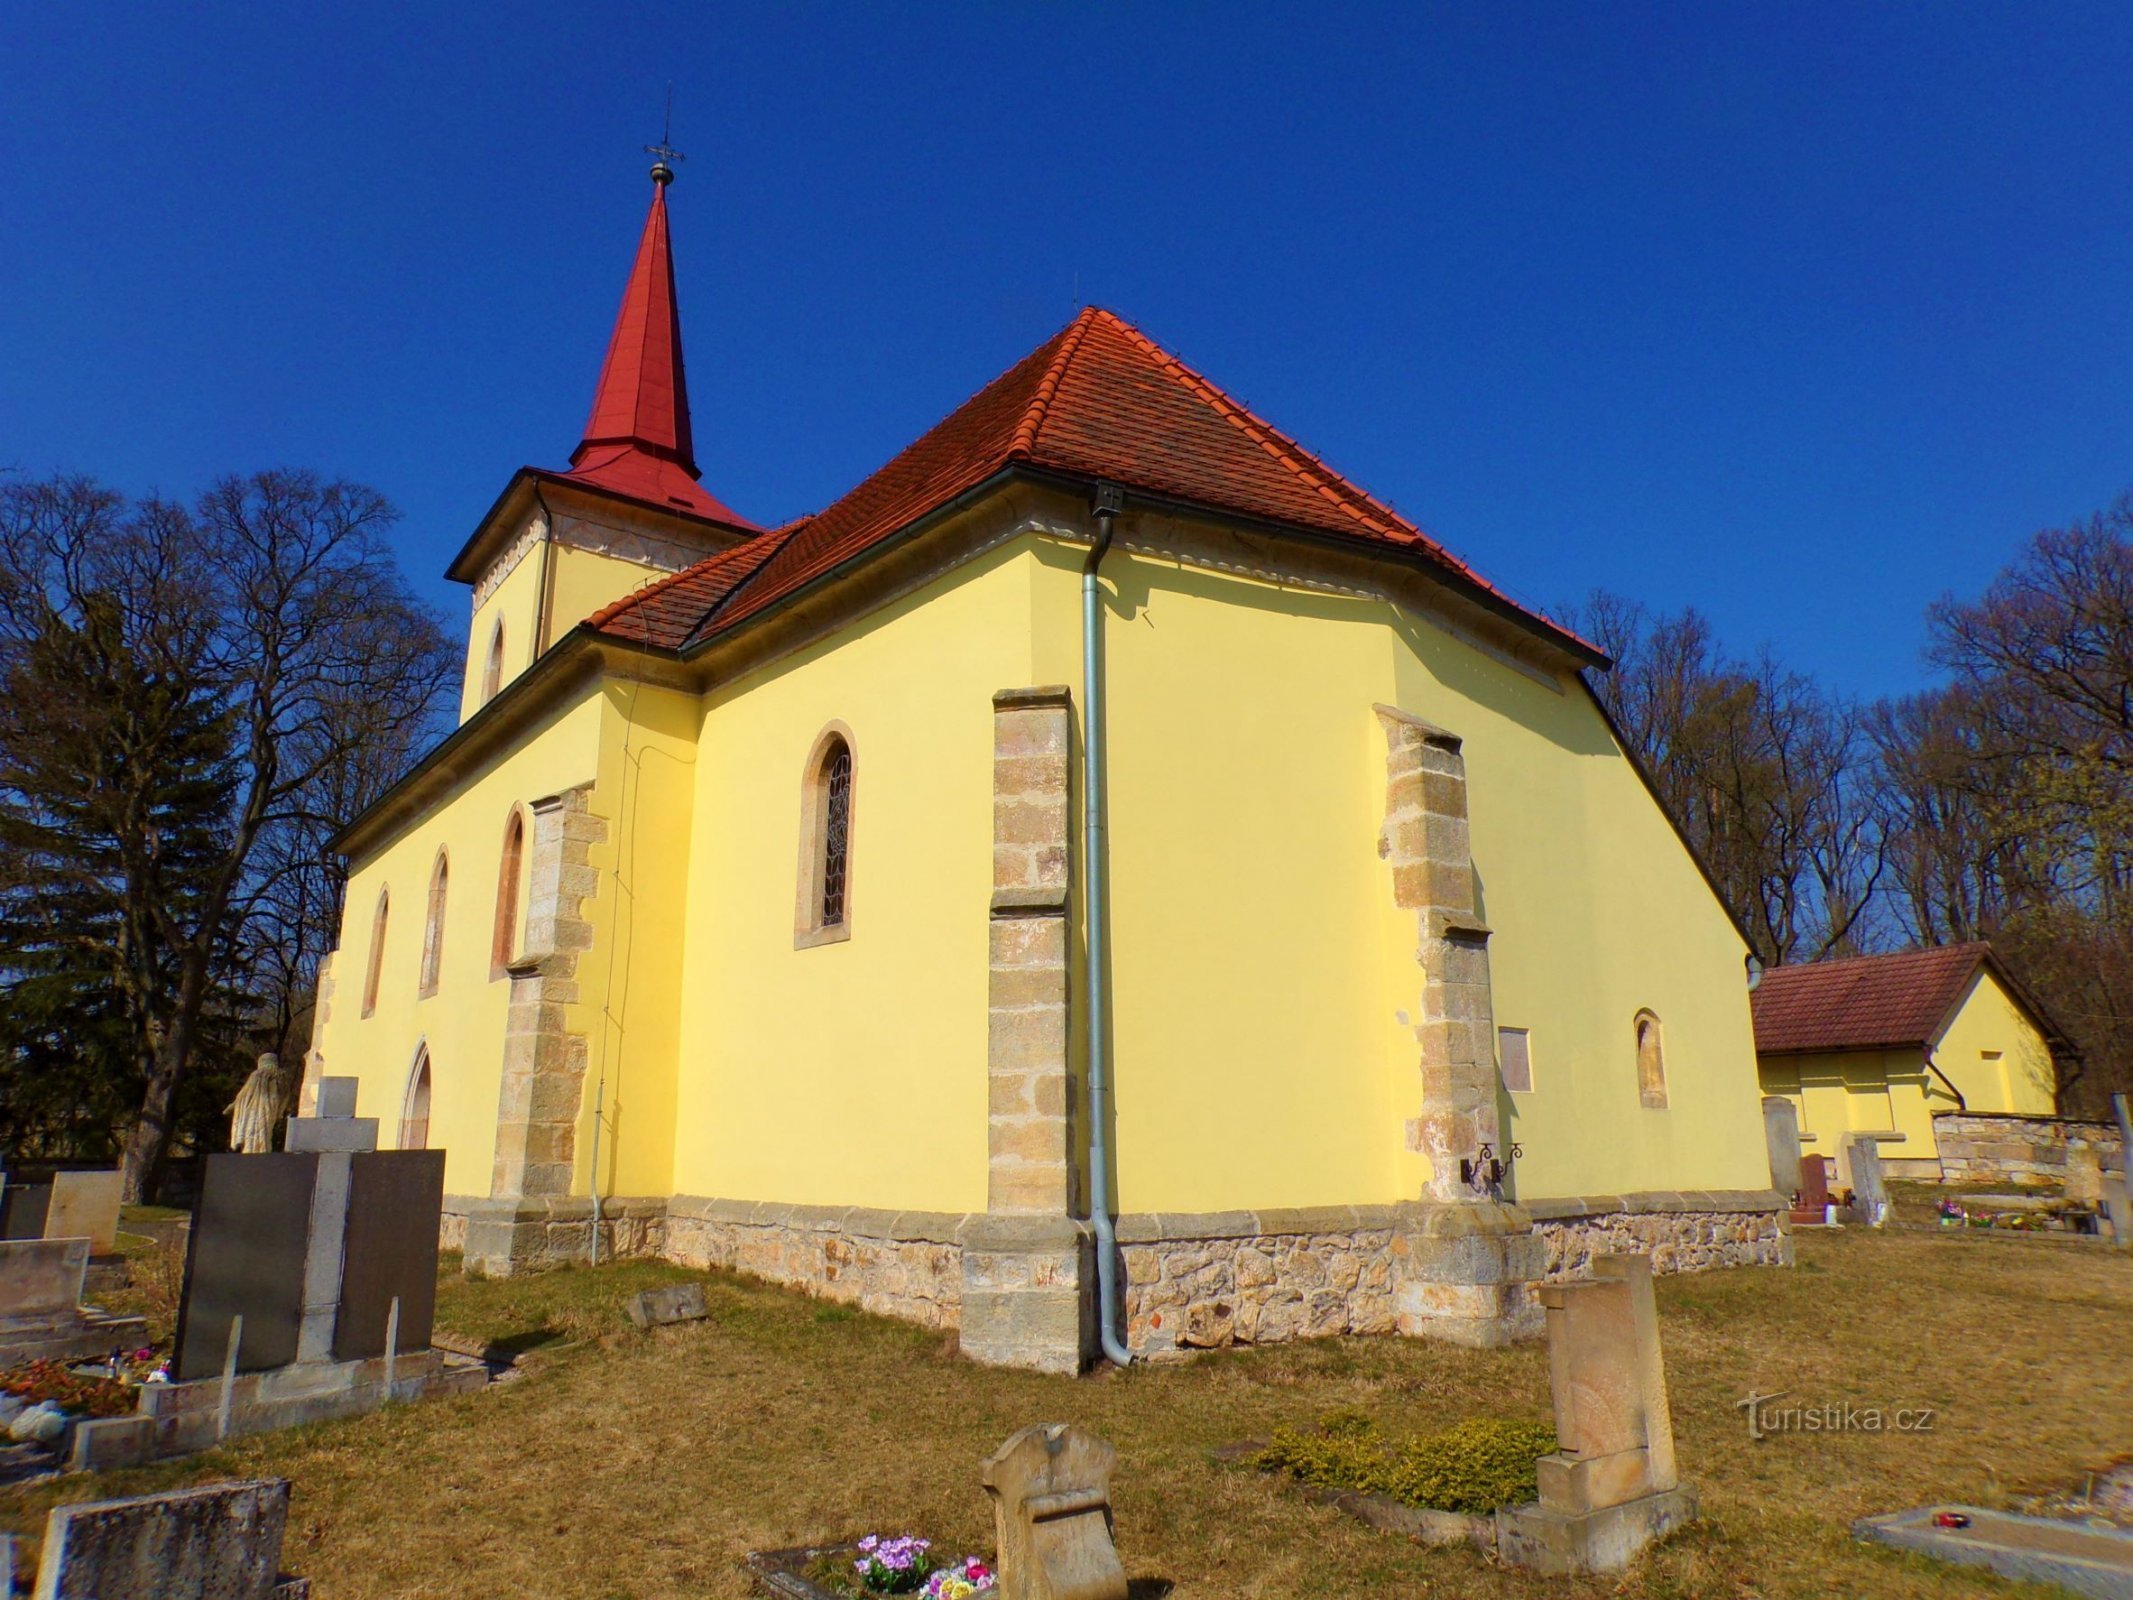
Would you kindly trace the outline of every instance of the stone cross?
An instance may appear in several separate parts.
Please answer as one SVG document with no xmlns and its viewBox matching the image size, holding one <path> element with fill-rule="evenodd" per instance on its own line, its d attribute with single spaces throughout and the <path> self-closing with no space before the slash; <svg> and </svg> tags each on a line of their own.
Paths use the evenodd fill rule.
<svg viewBox="0 0 2133 1600">
<path fill-rule="evenodd" d="M 1008 1439 L 983 1465 L 981 1481 L 994 1502 L 999 1600 L 1127 1600 L 1128 1584 L 1113 1542 L 1109 1487 L 1117 1453 L 1104 1439 L 1074 1425 L 1054 1423 L 1027 1427 Z"/>
<path fill-rule="evenodd" d="M 334 1330 L 338 1315 L 353 1154 L 376 1150 L 378 1119 L 355 1117 L 357 1079 L 345 1077 L 321 1077 L 317 1082 L 316 1115 L 288 1118 L 284 1149 L 290 1153 L 319 1153 L 313 1193 L 296 1361 L 331 1362 Z"/>
</svg>

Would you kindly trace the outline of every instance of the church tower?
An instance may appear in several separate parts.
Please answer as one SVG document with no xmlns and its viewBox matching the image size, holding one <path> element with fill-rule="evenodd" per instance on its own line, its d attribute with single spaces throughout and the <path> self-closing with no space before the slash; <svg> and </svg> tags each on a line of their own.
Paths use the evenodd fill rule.
<svg viewBox="0 0 2133 1600">
<path fill-rule="evenodd" d="M 587 616 L 648 584 L 762 531 L 704 488 L 695 455 L 666 202 L 674 170 L 661 158 L 652 168 L 653 196 L 583 432 L 566 470 L 522 466 L 447 570 L 447 577 L 470 585 L 473 599 L 460 718 L 464 722 Z"/>
</svg>

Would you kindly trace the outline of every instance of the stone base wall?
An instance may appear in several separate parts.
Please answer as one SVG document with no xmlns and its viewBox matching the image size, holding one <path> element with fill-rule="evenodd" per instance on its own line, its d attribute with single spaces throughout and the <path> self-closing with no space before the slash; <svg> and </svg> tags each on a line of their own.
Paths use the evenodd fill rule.
<svg viewBox="0 0 2133 1600">
<path fill-rule="evenodd" d="M 504 1277 L 588 1261 L 594 1225 L 593 1203 L 588 1197 L 509 1200 L 446 1196 L 440 1224 L 440 1247 L 463 1250 L 465 1270 L 471 1274 Z M 601 1200 L 599 1224 L 600 1260 L 656 1257 L 663 1253 L 668 1202 L 657 1198 L 613 1197 Z"/>
<path fill-rule="evenodd" d="M 967 1218 L 962 1215 L 744 1202 L 679 1196 L 667 1203 L 662 1253 L 666 1259 L 688 1266 L 727 1268 L 931 1328 L 956 1328 L 961 1322 L 963 1259 L 960 1231 Z"/>
<path fill-rule="evenodd" d="M 1130 1347 L 1150 1355 L 1341 1334 L 1383 1334 L 1395 1331 L 1393 1217 L 1390 1207 L 1334 1207 L 1248 1213 L 1127 1215 L 1116 1223 L 1123 1263 L 1125 1336 Z"/>
<path fill-rule="evenodd" d="M 1619 1197 L 1582 1197 L 1536 1202 L 1528 1207 L 1546 1251 L 1545 1282 L 1587 1277 L 1595 1254 L 1649 1253 L 1656 1273 L 1694 1272 L 1734 1266 L 1791 1266 L 1794 1258 L 1793 1239 L 1783 1219 L 1783 1204 L 1773 1190 L 1689 1195 L 1654 1194 Z"/>
<path fill-rule="evenodd" d="M 1942 1113 L 1932 1118 L 1943 1183 L 1988 1187 L 2061 1187 L 2070 1200 L 2094 1200 L 2101 1195 L 2101 1171 L 2122 1162 L 2122 1139 L 2115 1124 L 2054 1118 L 1974 1113 Z"/>
</svg>

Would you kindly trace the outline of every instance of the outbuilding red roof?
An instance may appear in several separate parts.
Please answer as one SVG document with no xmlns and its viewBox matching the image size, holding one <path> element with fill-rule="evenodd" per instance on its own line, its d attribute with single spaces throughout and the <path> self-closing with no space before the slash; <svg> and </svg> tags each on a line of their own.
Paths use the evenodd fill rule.
<svg viewBox="0 0 2133 1600">
<path fill-rule="evenodd" d="M 1535 611 L 1512 600 L 1400 513 L 1369 495 L 1109 311 L 1091 307 L 825 511 L 749 543 L 765 546 L 756 570 L 734 584 L 728 551 L 591 620 L 601 632 L 680 649 L 736 626 L 1014 465 L 1109 482 L 1169 501 L 1408 555 L 1459 588 L 1587 660 L 1604 660 L 1592 646 Z"/>
<path fill-rule="evenodd" d="M 1757 1051 L 1764 1054 L 1926 1046 L 1934 1039 L 1982 965 L 1994 961 L 1988 943 L 1975 942 L 1894 954 L 1821 961 L 1767 969 L 1751 997 Z"/>
</svg>

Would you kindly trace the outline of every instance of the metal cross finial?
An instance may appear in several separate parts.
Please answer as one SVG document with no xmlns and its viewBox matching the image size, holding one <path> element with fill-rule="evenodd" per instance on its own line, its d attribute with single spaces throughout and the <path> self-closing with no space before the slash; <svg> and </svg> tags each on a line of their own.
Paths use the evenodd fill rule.
<svg viewBox="0 0 2133 1600">
<path fill-rule="evenodd" d="M 650 175 L 656 183 L 664 186 L 672 181 L 675 174 L 671 164 L 685 159 L 684 154 L 671 146 L 671 118 L 673 85 L 670 81 L 667 90 L 665 120 L 661 140 L 658 144 L 644 147 L 646 153 L 656 156 Z"/>
</svg>

